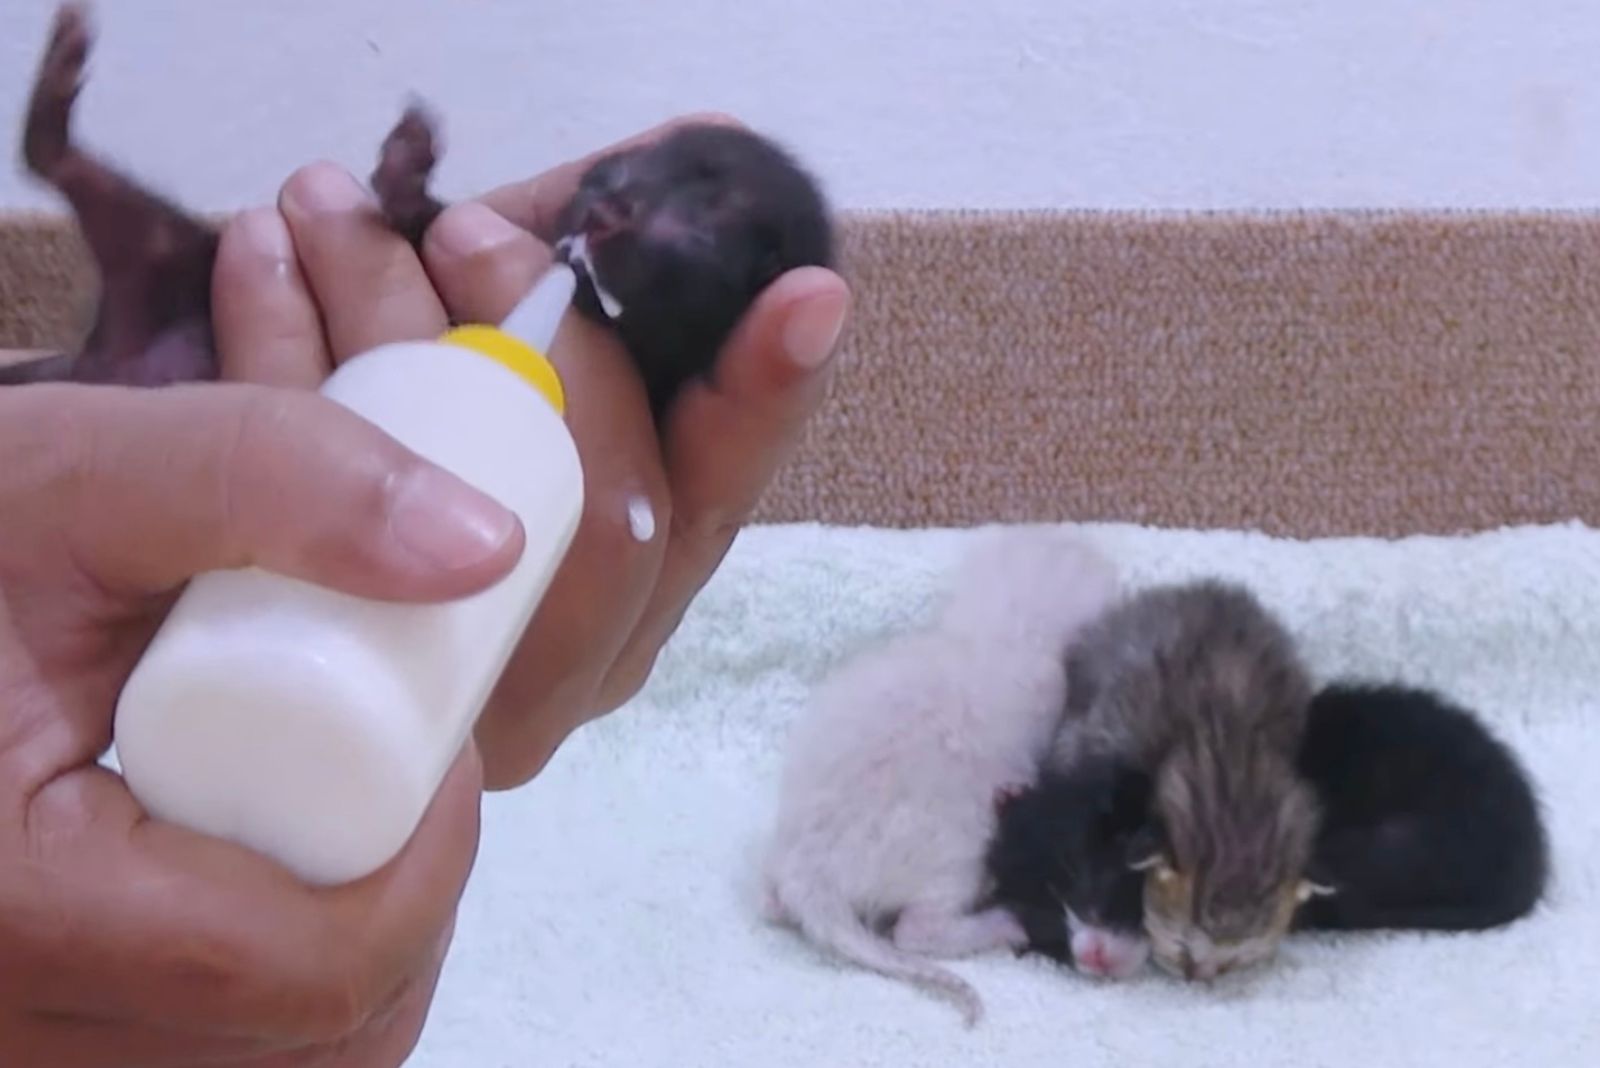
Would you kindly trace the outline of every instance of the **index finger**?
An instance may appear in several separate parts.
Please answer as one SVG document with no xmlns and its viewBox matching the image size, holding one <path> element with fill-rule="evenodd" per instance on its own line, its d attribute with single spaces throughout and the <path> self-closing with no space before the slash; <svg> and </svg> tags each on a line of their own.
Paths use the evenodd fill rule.
<svg viewBox="0 0 1600 1068">
<path fill-rule="evenodd" d="M 476 731 L 486 764 L 486 780 L 492 788 L 505 788 L 531 779 L 585 708 L 646 605 L 665 547 L 665 539 L 648 532 L 643 538 L 633 528 L 639 505 L 665 529 L 672 514 L 658 455 L 659 446 L 640 382 L 619 341 L 610 331 L 569 311 L 549 352 L 569 398 L 564 416 L 583 462 L 584 504 L 575 536 L 479 721 Z M 534 237 L 479 202 L 454 205 L 439 216 L 423 241 L 428 268 L 453 315 L 467 321 L 500 322 L 549 264 L 549 254 Z"/>
<path fill-rule="evenodd" d="M 477 855 L 482 773 L 475 751 L 469 744 L 448 774 L 412 840 L 388 866 L 358 882 L 335 888 L 308 888 L 279 866 L 247 850 L 146 818 L 115 774 L 95 766 L 55 780 L 35 797 L 29 815 L 42 825 L 59 824 L 61 810 L 95 813 L 83 833 L 59 844 L 29 872 L 39 913 L 27 927 L 15 963 L 28 980 L 27 1001 L 36 1009 L 216 1036 L 255 1038 L 292 1045 L 332 1042 L 355 1033 L 431 966 Z"/>
<path fill-rule="evenodd" d="M 575 160 L 560 165 L 533 178 L 505 184 L 475 198 L 508 220 L 532 232 L 548 243 L 560 237 L 556 232 L 561 211 L 572 197 L 584 172 L 600 159 L 615 152 L 651 143 L 684 126 L 706 124 L 744 127 L 743 123 L 731 116 L 715 112 L 703 112 L 678 117 Z"/>
<path fill-rule="evenodd" d="M 213 272 L 212 301 L 216 341 L 223 379 L 290 388 L 317 389 L 332 371 L 333 361 L 324 336 L 321 319 L 296 256 L 289 227 L 276 208 L 257 208 L 236 215 L 223 231 Z"/>
</svg>

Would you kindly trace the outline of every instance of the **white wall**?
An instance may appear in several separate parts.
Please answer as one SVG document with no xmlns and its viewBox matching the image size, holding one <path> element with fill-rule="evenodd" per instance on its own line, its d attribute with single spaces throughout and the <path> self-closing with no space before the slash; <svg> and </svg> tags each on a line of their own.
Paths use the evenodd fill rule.
<svg viewBox="0 0 1600 1068">
<path fill-rule="evenodd" d="M 293 166 L 324 155 L 364 172 L 406 93 L 418 89 L 444 111 L 450 140 L 440 183 L 452 196 L 533 171 L 684 110 L 724 108 L 784 138 L 810 160 L 843 206 L 1085 206 L 1094 207 L 1493 206 L 1600 206 L 1600 2 L 1592 0 L 249 0 L 99 0 L 101 36 L 81 111 L 82 135 L 192 205 L 219 209 L 268 199 Z M 13 137 L 54 0 L 0 0 L 0 128 Z M 0 174 L 0 207 L 54 205 L 11 165 Z"/>
</svg>

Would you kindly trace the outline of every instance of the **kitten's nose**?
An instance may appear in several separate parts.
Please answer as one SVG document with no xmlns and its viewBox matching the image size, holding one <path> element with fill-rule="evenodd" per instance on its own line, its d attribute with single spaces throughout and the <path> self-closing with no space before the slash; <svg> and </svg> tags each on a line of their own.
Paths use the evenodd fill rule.
<svg viewBox="0 0 1600 1068">
<path fill-rule="evenodd" d="M 1093 974 L 1100 975 L 1107 975 L 1111 970 L 1111 965 L 1105 945 L 1097 942 L 1087 948 L 1081 961 L 1085 969 Z"/>
</svg>

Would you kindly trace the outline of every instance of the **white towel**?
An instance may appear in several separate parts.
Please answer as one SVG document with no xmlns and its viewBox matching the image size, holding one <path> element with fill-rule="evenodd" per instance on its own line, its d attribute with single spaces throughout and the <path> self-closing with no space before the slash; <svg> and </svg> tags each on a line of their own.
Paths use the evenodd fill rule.
<svg viewBox="0 0 1600 1068">
<path fill-rule="evenodd" d="M 925 617 L 972 531 L 894 531 L 791 527 L 748 530 L 691 612 L 644 693 L 624 710 L 578 733 L 533 784 L 486 800 L 484 842 L 428 1028 L 411 1063 L 419 1068 L 598 1066 L 629 1068 L 982 1065 L 1001 1068 L 1130 1066 L 1348 1068 L 1575 1068 L 1600 1064 L 1600 625 L 1600 532 L 1573 524 L 1449 538 L 1299 542 L 1228 532 L 1170 532 L 1118 526 L 1083 528 L 1119 561 L 1130 586 L 1215 574 L 1246 582 L 1293 627 L 1319 677 L 1359 676 L 1436 686 L 1479 711 L 1525 759 L 1547 806 L 1556 869 L 1547 903 L 1525 922 L 1488 934 L 1294 936 L 1270 966 L 1208 986 L 1188 986 L 1149 969 L 1130 983 L 1103 984 L 1038 960 L 996 955 L 953 964 L 985 997 L 987 1019 L 968 1033 L 951 1005 L 874 974 L 842 967 L 756 917 L 755 848 L 766 831 L 785 732 L 810 687 L 838 657 Z"/>
</svg>

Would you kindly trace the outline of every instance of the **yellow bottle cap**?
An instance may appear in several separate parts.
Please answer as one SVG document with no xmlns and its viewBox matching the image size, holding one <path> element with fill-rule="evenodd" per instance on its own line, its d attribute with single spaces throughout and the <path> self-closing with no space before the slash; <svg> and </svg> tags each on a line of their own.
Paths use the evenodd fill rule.
<svg viewBox="0 0 1600 1068">
<path fill-rule="evenodd" d="M 559 376 L 545 354 L 553 343 L 576 286 L 576 274 L 569 265 L 557 263 L 552 265 L 498 326 L 466 325 L 447 332 L 441 341 L 473 350 L 500 363 L 524 379 L 545 397 L 559 415 L 564 415 L 564 391 Z"/>
<path fill-rule="evenodd" d="M 496 361 L 520 376 L 542 394 L 559 415 L 564 415 L 564 390 L 558 374 L 547 358 L 531 345 L 496 327 L 484 325 L 463 325 L 449 331 L 439 340 L 475 351 Z"/>
</svg>

